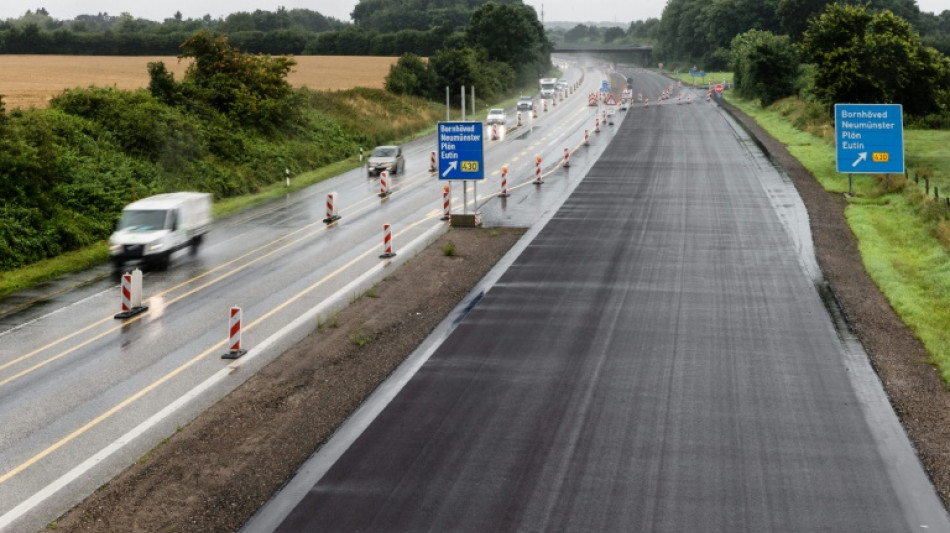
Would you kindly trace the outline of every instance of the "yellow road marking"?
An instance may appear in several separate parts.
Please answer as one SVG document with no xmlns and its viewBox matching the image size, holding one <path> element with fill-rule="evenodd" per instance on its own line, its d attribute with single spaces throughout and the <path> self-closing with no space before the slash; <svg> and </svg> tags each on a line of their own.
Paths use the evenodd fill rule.
<svg viewBox="0 0 950 533">
<path fill-rule="evenodd" d="M 51 454 L 142 397 L 168 381 L 212 353 L 218 351 L 228 343 L 225 338 L 163 376 L 154 382 L 148 385 L 72 432 L 68 435 L 4 474 L 0 476 L 0 484 L 4 483 Z M 244 327 L 244 331 L 251 330 L 287 306 L 306 295 L 377 250 L 373 248 L 367 250 L 279 305 Z M 431 215 L 397 232 L 398 236 L 423 223 L 432 219 Z"/>
</svg>

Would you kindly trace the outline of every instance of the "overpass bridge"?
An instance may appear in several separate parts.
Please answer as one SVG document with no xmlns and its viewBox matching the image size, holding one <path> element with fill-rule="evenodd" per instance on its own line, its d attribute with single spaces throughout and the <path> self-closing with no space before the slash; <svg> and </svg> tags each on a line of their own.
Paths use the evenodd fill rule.
<svg viewBox="0 0 950 533">
<path fill-rule="evenodd" d="M 563 43 L 555 46 L 551 54 L 564 55 L 583 55 L 592 57 L 600 60 L 617 63 L 631 64 L 644 67 L 652 64 L 652 56 L 653 46 L 632 44 L 571 44 Z"/>
</svg>

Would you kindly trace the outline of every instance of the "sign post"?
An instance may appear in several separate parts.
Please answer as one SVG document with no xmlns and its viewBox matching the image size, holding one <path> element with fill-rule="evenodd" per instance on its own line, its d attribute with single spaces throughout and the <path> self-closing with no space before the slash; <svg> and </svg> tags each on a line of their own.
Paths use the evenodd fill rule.
<svg viewBox="0 0 950 533">
<path fill-rule="evenodd" d="M 438 175 L 440 180 L 463 181 L 463 189 L 467 189 L 467 180 L 481 180 L 485 178 L 484 170 L 483 127 L 482 122 L 466 122 L 439 122 L 437 130 L 438 156 Z M 467 197 L 463 203 L 467 210 Z M 477 210 L 477 196 L 475 200 Z"/>
<path fill-rule="evenodd" d="M 853 195 L 853 173 L 872 174 L 904 173 L 904 152 L 902 110 L 901 104 L 835 104 L 835 136 L 837 172 L 849 174 L 849 195 Z"/>
</svg>

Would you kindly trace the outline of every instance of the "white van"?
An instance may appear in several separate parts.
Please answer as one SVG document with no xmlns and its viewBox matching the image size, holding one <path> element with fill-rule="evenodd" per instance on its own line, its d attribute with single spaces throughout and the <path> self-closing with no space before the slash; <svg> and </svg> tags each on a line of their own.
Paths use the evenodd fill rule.
<svg viewBox="0 0 950 533">
<path fill-rule="evenodd" d="M 212 222 L 212 198 L 210 194 L 194 192 L 178 192 L 153 196 L 134 202 L 123 209 L 117 228 L 110 238 L 110 255 L 116 268 L 120 269 L 128 262 L 140 262 L 161 270 L 167 268 L 172 252 L 188 247 L 195 254 Z"/>
</svg>

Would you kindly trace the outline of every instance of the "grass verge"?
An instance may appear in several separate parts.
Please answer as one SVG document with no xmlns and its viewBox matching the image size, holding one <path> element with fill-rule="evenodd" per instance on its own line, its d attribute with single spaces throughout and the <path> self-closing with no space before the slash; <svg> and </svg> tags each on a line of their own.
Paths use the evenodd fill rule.
<svg viewBox="0 0 950 533">
<path fill-rule="evenodd" d="M 950 383 L 950 319 L 950 239 L 947 234 L 950 211 L 944 198 L 934 202 L 933 186 L 950 193 L 950 156 L 943 147 L 950 143 L 950 131 L 905 130 L 905 157 L 909 176 L 854 175 L 854 197 L 849 198 L 845 216 L 857 239 L 864 266 L 900 318 L 922 342 L 945 382 Z M 789 151 L 809 170 L 829 193 L 844 193 L 848 191 L 848 176 L 836 172 L 833 139 L 827 135 L 828 127 L 808 129 L 819 134 L 804 132 L 790 122 L 791 109 L 805 107 L 805 103 L 782 101 L 764 110 L 755 102 L 751 102 L 729 95 L 729 101 L 751 117 L 775 138 L 786 144 Z"/>
</svg>

